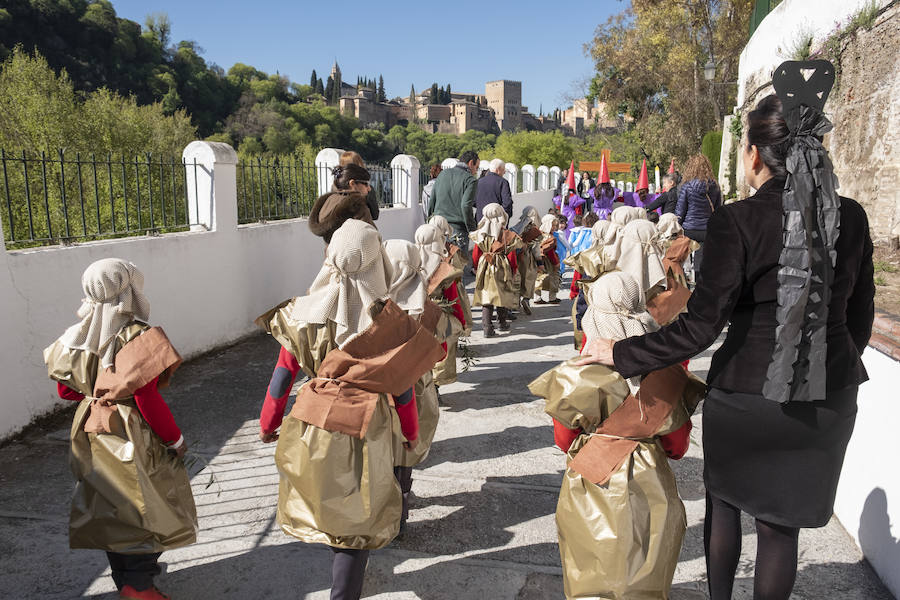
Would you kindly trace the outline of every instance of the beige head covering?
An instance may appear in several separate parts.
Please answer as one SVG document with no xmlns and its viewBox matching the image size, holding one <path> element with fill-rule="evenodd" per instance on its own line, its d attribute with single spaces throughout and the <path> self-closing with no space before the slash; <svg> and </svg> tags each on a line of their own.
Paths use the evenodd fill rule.
<svg viewBox="0 0 900 600">
<path fill-rule="evenodd" d="M 657 228 L 662 239 L 672 239 L 679 236 L 683 233 L 683 227 L 678 221 L 677 216 L 673 213 L 664 213 L 660 218 L 657 224 Z"/>
<path fill-rule="evenodd" d="M 420 253 L 421 261 L 421 266 L 427 279 L 433 274 L 440 264 L 441 260 L 447 256 L 447 249 L 444 240 L 444 234 L 436 226 L 429 224 L 424 224 L 418 227 L 414 235 L 415 243 Z"/>
<path fill-rule="evenodd" d="M 116 348 L 113 342 L 120 329 L 133 320 L 145 322 L 149 319 L 150 304 L 143 292 L 144 276 L 134 264 L 118 258 L 100 259 L 89 265 L 82 275 L 82 287 L 85 294 L 77 314 L 82 320 L 67 329 L 58 340 L 67 348 L 85 350 L 99 357 L 102 368 L 106 369 L 114 364 Z"/>
<path fill-rule="evenodd" d="M 426 288 L 426 283 L 420 251 L 416 245 L 405 240 L 395 239 L 384 242 L 385 252 L 391 262 L 393 272 L 389 290 L 390 297 L 398 306 L 412 315 L 417 315 L 424 312 L 424 306 L 428 296 Z"/>
<path fill-rule="evenodd" d="M 658 245 L 658 232 L 654 224 L 646 220 L 636 220 L 629 223 L 619 232 L 616 243 L 607 254 L 617 270 L 630 274 L 640 285 L 644 295 L 656 285 L 665 283 L 666 279 Z M 646 300 L 646 296 L 642 296 L 642 301 Z"/>
<path fill-rule="evenodd" d="M 368 309 L 375 301 L 387 298 L 392 269 L 388 258 L 384 251 L 379 233 L 371 224 L 355 219 L 348 219 L 334 233 L 326 252 L 326 258 L 307 295 L 296 299 L 294 306 L 293 318 L 303 322 L 321 324 L 331 321 L 336 323 L 336 342 L 340 347 L 356 334 L 365 330 L 371 324 L 372 319 Z"/>
<path fill-rule="evenodd" d="M 630 274 L 619 272 L 611 272 L 602 276 L 587 288 L 587 297 L 588 307 L 582 322 L 583 330 L 588 340 L 603 338 L 617 341 L 630 337 L 643 335 L 657 330 L 659 326 L 647 311 L 644 303 L 642 291 L 637 281 Z M 640 376 L 627 380 L 633 394 L 639 387 Z"/>
<path fill-rule="evenodd" d="M 636 207 L 626 206 L 620 206 L 612 211 L 609 218 L 610 221 L 615 227 L 620 228 L 635 220 L 642 219 L 646 220 L 647 217 L 645 209 Z"/>
<path fill-rule="evenodd" d="M 617 232 L 616 228 L 612 226 L 610 222 L 606 220 L 600 220 L 592 226 L 592 247 L 603 246 L 611 244 L 615 241 Z"/>
<path fill-rule="evenodd" d="M 539 228 L 542 233 L 547 234 L 551 234 L 553 226 L 557 219 L 555 215 L 551 214 L 547 214 L 542 217 L 541 222 Z"/>
<path fill-rule="evenodd" d="M 490 237 L 496 240 L 500 238 L 501 233 L 506 226 L 508 219 L 508 215 L 499 203 L 490 203 L 483 208 L 482 213 L 482 218 L 478 225 L 478 229 L 473 234 L 472 240 L 477 244 L 482 242 L 486 237 Z"/>
<path fill-rule="evenodd" d="M 445 238 L 445 242 L 453 235 L 453 231 L 446 218 L 440 215 L 434 215 L 429 219 L 428 223 L 441 231 Z"/>
</svg>

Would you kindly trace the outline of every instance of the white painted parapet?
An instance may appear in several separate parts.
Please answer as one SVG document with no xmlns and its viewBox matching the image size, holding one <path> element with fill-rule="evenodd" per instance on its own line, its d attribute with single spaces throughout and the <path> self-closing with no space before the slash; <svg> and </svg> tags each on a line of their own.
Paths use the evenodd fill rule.
<svg viewBox="0 0 900 600">
<path fill-rule="evenodd" d="M 401 154 L 394 157 L 390 163 L 393 180 L 393 195 L 392 202 L 394 206 L 412 207 L 418 203 L 420 194 L 419 183 L 420 161 L 412 155 L 405 155 Z"/>
<path fill-rule="evenodd" d="M 317 177 L 317 189 L 320 196 L 331 191 L 333 180 L 332 171 L 340 162 L 340 157 L 344 151 L 340 149 L 329 148 L 325 148 L 318 153 L 315 160 L 315 164 Z"/>
<path fill-rule="evenodd" d="M 870 379 L 859 386 L 858 407 L 853 434 L 848 445 L 835 500 L 835 514 L 848 534 L 853 537 L 868 561 L 894 595 L 900 598 L 900 479 L 900 471 L 894 467 L 891 459 L 896 453 L 896 440 L 890 433 L 900 422 L 900 406 L 897 402 L 896 386 L 900 378 L 900 362 L 871 347 L 867 347 L 862 358 Z"/>
<path fill-rule="evenodd" d="M 511 193 L 514 194 L 518 193 L 518 168 L 515 164 L 511 163 L 505 163 L 505 169 L 504 178 L 509 182 Z"/>
<path fill-rule="evenodd" d="M 555 188 L 559 181 L 561 177 L 561 170 L 558 166 L 554 166 L 549 169 L 550 177 L 550 182 L 549 189 L 555 190 Z"/>
<path fill-rule="evenodd" d="M 99 259 L 117 257 L 134 262 L 145 275 L 145 292 L 152 305 L 150 323 L 164 327 L 173 344 L 186 359 L 232 343 L 258 330 L 252 320 L 276 304 L 307 289 L 321 265 L 326 244 L 310 232 L 306 218 L 237 225 L 236 170 L 234 151 L 225 144 L 194 142 L 185 149 L 192 220 L 203 225 L 192 231 L 81 242 L 68 246 L 48 246 L 8 252 L 0 245 L 0 310 L 5 317 L 0 341 L 0 378 L 5 388 L 0 397 L 0 439 L 15 433 L 35 418 L 67 402 L 60 400 L 43 364 L 42 350 L 78 319 L 75 314 L 84 295 L 79 281 L 86 266 Z M 418 195 L 418 160 L 401 156 L 392 161 L 394 207 L 382 211 L 376 224 L 384 239 L 397 238 L 412 241 L 416 227 L 424 220 L 415 200 Z M 331 190 L 331 168 L 337 164 L 342 151 L 329 148 L 317 161 L 325 191 Z M 290 276 L 285 277 L 285 262 L 277 259 L 287 250 L 299 259 L 290 263 Z M 195 157 L 197 174 L 193 174 Z"/>
<path fill-rule="evenodd" d="M 522 167 L 522 193 L 528 193 L 536 191 L 535 184 L 535 170 L 534 166 L 530 164 L 527 164 Z"/>
<path fill-rule="evenodd" d="M 236 167 L 238 161 L 236 153 L 229 144 L 217 142 L 193 141 L 183 150 L 183 157 L 186 167 L 186 187 L 191 231 L 203 231 L 232 230 L 238 226 L 237 210 Z"/>
<path fill-rule="evenodd" d="M 550 189 L 550 169 L 545 165 L 540 165 L 537 169 L 537 191 L 544 191 Z"/>
</svg>

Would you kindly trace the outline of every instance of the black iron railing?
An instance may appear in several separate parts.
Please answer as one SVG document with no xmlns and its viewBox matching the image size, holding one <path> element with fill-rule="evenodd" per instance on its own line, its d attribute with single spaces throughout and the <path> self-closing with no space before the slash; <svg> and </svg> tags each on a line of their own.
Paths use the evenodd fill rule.
<svg viewBox="0 0 900 600">
<path fill-rule="evenodd" d="M 380 207 L 389 208 L 393 206 L 393 188 L 394 182 L 391 168 L 375 165 L 367 165 L 366 167 L 370 175 L 370 184 Z"/>
<path fill-rule="evenodd" d="M 318 188 L 316 167 L 300 159 L 292 157 L 277 157 L 273 159 L 263 159 L 259 157 L 240 161 L 237 167 L 238 221 L 242 223 L 263 222 L 267 221 L 308 216 L 317 196 Z"/>
<path fill-rule="evenodd" d="M 6 248 L 17 249 L 44 245 L 148 234 L 157 234 L 186 230 L 192 223 L 188 201 L 187 169 L 198 169 L 197 163 L 185 164 L 181 158 L 155 156 L 148 154 L 133 157 L 74 153 L 62 151 L 34 153 L 25 151 L 12 153 L 0 149 L 0 189 L 5 207 L 1 214 Z"/>
</svg>

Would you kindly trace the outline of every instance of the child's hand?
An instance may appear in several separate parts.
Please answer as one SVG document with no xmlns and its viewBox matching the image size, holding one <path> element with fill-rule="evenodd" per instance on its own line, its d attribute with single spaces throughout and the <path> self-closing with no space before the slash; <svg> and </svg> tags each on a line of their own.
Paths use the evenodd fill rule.
<svg viewBox="0 0 900 600">
<path fill-rule="evenodd" d="M 279 435 L 277 431 L 265 432 L 261 430 L 259 434 L 260 440 L 264 443 L 269 443 L 277 441 L 279 439 Z"/>
</svg>

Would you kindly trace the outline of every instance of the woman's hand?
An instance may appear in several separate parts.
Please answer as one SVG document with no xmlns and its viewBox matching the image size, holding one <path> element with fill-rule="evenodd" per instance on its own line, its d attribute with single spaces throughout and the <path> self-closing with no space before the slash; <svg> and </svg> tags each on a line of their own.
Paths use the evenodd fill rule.
<svg viewBox="0 0 900 600">
<path fill-rule="evenodd" d="M 589 341 L 582 354 L 582 358 L 576 363 L 577 367 L 596 363 L 612 367 L 614 366 L 613 355 L 613 346 L 615 342 L 609 339 L 597 338 Z"/>
<path fill-rule="evenodd" d="M 269 443 L 277 441 L 279 437 L 278 431 L 266 432 L 261 430 L 259 434 L 260 440 L 264 443 Z"/>
<path fill-rule="evenodd" d="M 403 446 L 409 451 L 413 450 L 417 447 L 418 443 L 418 438 L 411 440 L 407 440 L 403 442 Z"/>
</svg>

